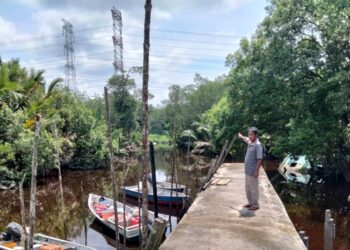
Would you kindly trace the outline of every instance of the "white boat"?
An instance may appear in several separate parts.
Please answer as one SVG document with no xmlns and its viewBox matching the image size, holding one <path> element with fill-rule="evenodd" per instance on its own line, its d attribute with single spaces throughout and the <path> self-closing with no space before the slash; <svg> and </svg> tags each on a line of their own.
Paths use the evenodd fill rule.
<svg viewBox="0 0 350 250">
<path fill-rule="evenodd" d="M 310 161 L 309 161 L 305 155 L 298 156 L 294 156 L 288 155 L 283 161 L 279 167 L 278 170 L 285 178 L 287 181 L 296 182 L 307 184 L 310 180 L 311 177 L 309 173 L 308 175 L 308 170 L 312 168 Z"/>
<path fill-rule="evenodd" d="M 109 198 L 94 194 L 89 194 L 88 201 L 88 206 L 92 214 L 102 223 L 111 229 L 115 231 L 114 209 L 113 204 L 113 200 Z M 139 220 L 140 218 L 138 214 L 139 212 L 139 208 L 133 206 L 125 205 L 126 226 L 125 230 L 127 235 L 124 235 L 124 217 L 123 213 L 124 209 L 124 204 L 120 202 L 116 202 L 118 214 L 118 222 L 119 234 L 128 239 L 132 239 L 139 236 Z M 151 210 L 148 213 L 148 226 L 152 224 L 154 220 L 154 214 Z M 169 221 L 165 216 L 159 215 L 159 217 L 165 221 Z"/>
<path fill-rule="evenodd" d="M 284 168 L 290 171 L 302 171 L 313 168 L 312 167 L 310 162 L 305 155 L 296 156 L 288 155 L 283 161 L 280 166 L 280 168 Z"/>
<path fill-rule="evenodd" d="M 42 247 L 46 245 L 53 245 L 65 250 L 67 249 L 82 250 L 96 250 L 96 249 L 73 242 L 60 239 L 49 236 L 42 234 L 35 234 L 34 237 L 34 244 L 33 249 L 40 249 L 40 247 Z M 19 243 L 18 245 L 16 242 L 0 242 L 0 248 L 1 250 L 5 250 L 24 249 L 24 247 L 21 247 Z"/>
</svg>

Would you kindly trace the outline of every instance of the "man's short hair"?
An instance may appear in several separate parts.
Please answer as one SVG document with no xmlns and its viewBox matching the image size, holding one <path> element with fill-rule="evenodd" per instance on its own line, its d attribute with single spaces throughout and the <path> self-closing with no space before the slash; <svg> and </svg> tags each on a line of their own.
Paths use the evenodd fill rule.
<svg viewBox="0 0 350 250">
<path fill-rule="evenodd" d="M 250 127 L 248 130 L 249 132 L 253 132 L 255 135 L 258 135 L 258 129 L 257 128 L 253 126 L 254 127 Z"/>
</svg>

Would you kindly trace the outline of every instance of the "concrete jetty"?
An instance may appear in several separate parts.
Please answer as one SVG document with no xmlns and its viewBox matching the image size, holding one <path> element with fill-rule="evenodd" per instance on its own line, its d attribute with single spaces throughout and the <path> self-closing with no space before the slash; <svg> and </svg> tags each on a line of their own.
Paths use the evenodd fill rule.
<svg viewBox="0 0 350 250">
<path fill-rule="evenodd" d="M 259 178 L 260 202 L 260 209 L 256 211 L 250 211 L 241 207 L 247 203 L 245 194 L 244 175 L 244 165 L 241 163 L 225 163 L 219 169 L 213 179 L 221 178 L 221 185 L 211 185 L 204 191 L 199 194 L 185 215 L 175 229 L 160 247 L 161 250 L 173 250 L 226 249 L 242 249 L 246 250 L 250 249 L 269 250 L 289 249 L 293 250 L 306 249 L 287 213 L 281 201 L 270 182 L 264 170 L 261 170 Z"/>
</svg>

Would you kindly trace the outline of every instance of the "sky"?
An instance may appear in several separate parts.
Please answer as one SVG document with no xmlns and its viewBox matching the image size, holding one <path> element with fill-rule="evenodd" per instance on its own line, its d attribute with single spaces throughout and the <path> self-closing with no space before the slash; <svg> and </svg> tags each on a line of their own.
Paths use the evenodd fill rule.
<svg viewBox="0 0 350 250">
<path fill-rule="evenodd" d="M 114 72 L 113 64 L 112 21 L 110 8 L 114 6 L 121 11 L 123 20 L 124 66 L 126 70 L 131 67 L 142 66 L 143 58 L 143 44 L 144 0 L 1 0 L 0 5 L 0 55 L 2 60 L 6 61 L 12 58 L 19 58 L 22 64 L 27 68 L 41 69 L 45 70 L 45 78 L 49 81 L 55 78 L 65 76 L 64 38 L 62 32 L 63 18 L 73 24 L 74 35 L 75 63 L 78 90 L 90 96 L 101 95 L 107 80 Z M 154 105 L 159 105 L 168 96 L 168 88 L 175 83 L 181 86 L 192 84 L 196 72 L 207 79 L 214 79 L 219 76 L 227 73 L 229 69 L 225 65 L 225 57 L 236 50 L 242 37 L 251 37 L 259 23 L 263 20 L 265 13 L 266 0 L 153 0 L 151 22 L 150 71 L 149 88 L 154 98 L 149 102 Z M 141 88 L 143 78 L 138 73 L 130 76 L 135 79 L 137 88 Z"/>
</svg>

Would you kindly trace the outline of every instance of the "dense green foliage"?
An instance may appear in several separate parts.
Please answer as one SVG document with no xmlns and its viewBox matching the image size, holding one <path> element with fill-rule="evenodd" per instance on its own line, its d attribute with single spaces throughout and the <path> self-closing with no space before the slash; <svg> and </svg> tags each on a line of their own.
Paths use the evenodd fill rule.
<svg viewBox="0 0 350 250">
<path fill-rule="evenodd" d="M 122 133 L 129 137 L 130 137 L 132 132 L 136 130 L 137 126 L 136 116 L 137 106 L 137 101 L 135 96 L 130 93 L 130 89 L 131 90 L 135 88 L 135 81 L 127 78 L 121 75 L 114 75 L 109 79 L 108 83 L 112 91 L 111 110 L 111 123 L 113 129 L 121 129 Z"/>
<path fill-rule="evenodd" d="M 268 15 L 258 28 L 251 40 L 242 39 L 239 50 L 227 57 L 227 64 L 231 69 L 226 80 L 230 87 L 229 95 L 224 98 L 208 112 L 206 116 L 211 128 L 211 134 L 217 146 L 221 145 L 224 140 L 252 125 L 259 127 L 265 137 L 270 137 L 271 152 L 280 155 L 285 153 L 306 154 L 319 162 L 332 164 L 346 161 L 349 162 L 350 138 L 349 130 L 350 94 L 349 74 L 350 64 L 350 36 L 348 31 L 350 27 L 349 17 L 350 9 L 350 2 L 345 0 L 306 1 L 292 0 L 272 0 L 267 8 Z"/>
<path fill-rule="evenodd" d="M 97 105 L 92 109 L 92 103 L 100 103 L 102 100 L 87 99 L 60 86 L 61 79 L 56 79 L 47 86 L 43 76 L 43 71 L 29 71 L 21 67 L 18 60 L 13 60 L 7 63 L 3 62 L 0 65 L 0 142 L 0 181 L 4 182 L 15 179 L 19 179 L 25 173 L 30 176 L 32 146 L 34 138 L 33 125 L 33 116 L 41 116 L 40 123 L 41 128 L 38 155 L 38 171 L 39 177 L 48 174 L 56 165 L 57 154 L 55 146 L 59 146 L 60 153 L 59 158 L 62 164 L 70 168 L 94 168 L 103 167 L 106 157 L 105 125 L 101 115 L 97 115 L 102 110 L 97 111 L 101 105 Z M 58 131 L 57 141 L 54 136 L 55 126 Z"/>
<path fill-rule="evenodd" d="M 173 139 L 175 138 L 180 146 L 183 144 L 183 140 L 188 141 L 187 136 L 181 136 L 184 130 L 191 130 L 195 135 L 197 140 L 208 140 L 209 135 L 207 129 L 206 124 L 201 123 L 203 114 L 211 108 L 213 104 L 217 103 L 227 90 L 227 87 L 222 76 L 213 81 L 203 78 L 197 74 L 194 80 L 194 84 L 183 87 L 176 85 L 172 85 L 169 89 L 169 98 L 165 101 L 161 107 L 150 107 L 150 133 L 163 134 L 169 134 Z"/>
<path fill-rule="evenodd" d="M 210 81 L 196 74 L 194 84 L 183 87 L 172 85 L 169 89 L 169 98 L 159 107 L 150 106 L 149 127 L 150 138 L 163 145 L 175 141 L 182 147 L 196 140 L 211 141 L 217 150 L 228 139 L 254 125 L 260 129 L 263 142 L 269 146 L 270 153 L 280 156 L 288 153 L 305 154 L 320 163 L 336 166 L 350 163 L 350 83 L 350 32 L 350 2 L 345 0 L 326 0 L 322 1 L 308 0 L 271 0 L 267 8 L 267 15 L 256 31 L 251 39 L 242 39 L 238 50 L 227 56 L 226 63 L 229 68 L 229 74 Z M 55 167 L 55 146 L 57 142 L 60 150 L 59 159 L 63 165 L 72 168 L 91 168 L 104 167 L 107 153 L 106 146 L 103 97 L 90 98 L 74 93 L 59 85 L 62 79 L 57 79 L 47 85 L 43 77 L 43 71 L 28 70 L 20 66 L 18 59 L 5 63 L 0 61 L 0 180 L 16 179 L 24 172 L 29 172 L 33 137 L 32 119 L 36 114 L 41 116 L 41 127 L 39 155 L 39 174 L 44 175 Z M 117 148 L 132 144 L 137 147 L 141 140 L 140 125 L 140 103 L 134 90 L 135 82 L 127 76 L 131 71 L 126 76 L 114 75 L 109 79 L 111 119 L 113 130 L 113 145 Z M 235 143 L 234 150 L 239 155 L 243 148 L 241 144 Z M 59 133 L 58 142 L 54 136 L 55 125 Z"/>
</svg>

